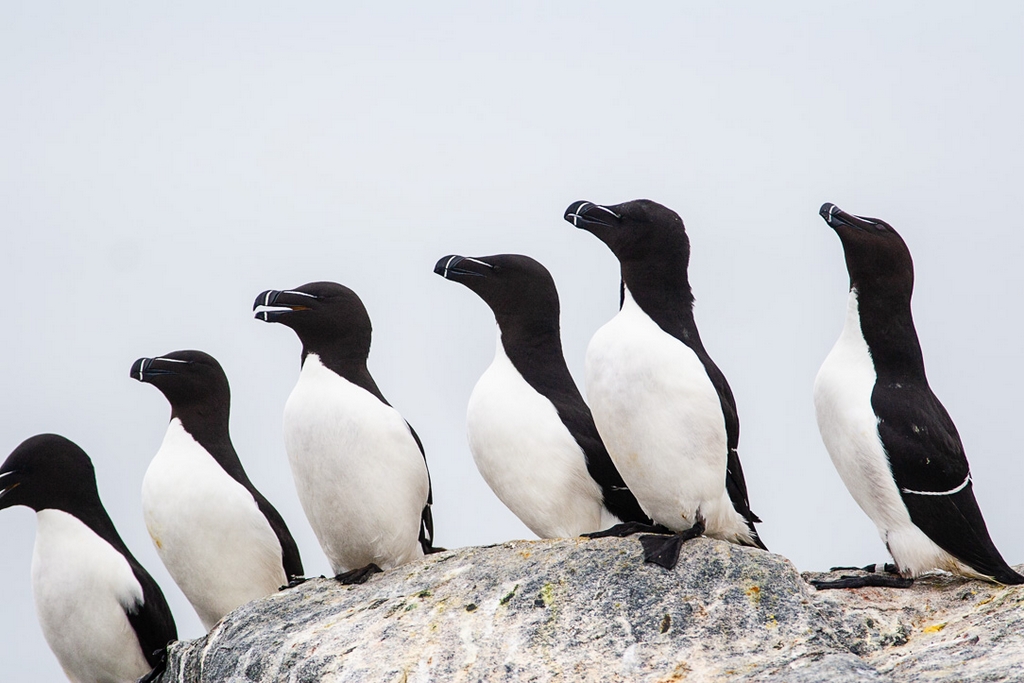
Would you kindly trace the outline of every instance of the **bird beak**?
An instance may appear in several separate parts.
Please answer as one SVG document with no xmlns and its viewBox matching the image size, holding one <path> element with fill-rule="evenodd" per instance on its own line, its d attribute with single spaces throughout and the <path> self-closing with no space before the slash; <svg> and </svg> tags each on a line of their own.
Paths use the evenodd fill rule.
<svg viewBox="0 0 1024 683">
<path fill-rule="evenodd" d="M 435 266 L 434 272 L 446 279 L 458 281 L 465 277 L 486 277 L 489 271 L 493 270 L 494 266 L 482 260 L 458 255 L 448 255 L 440 259 Z"/>
<path fill-rule="evenodd" d="M 310 304 L 319 298 L 314 295 L 292 290 L 268 290 L 261 293 L 256 299 L 253 305 L 253 310 L 256 311 L 254 318 L 270 323 L 275 322 L 281 322 L 284 317 L 296 311 L 311 310 Z"/>
<path fill-rule="evenodd" d="M 147 383 L 152 381 L 155 377 L 176 374 L 173 364 L 189 364 L 190 361 L 159 357 L 152 358 L 141 358 L 135 361 L 132 366 L 130 372 L 130 376 L 138 381 Z"/>
<path fill-rule="evenodd" d="M 837 205 L 830 203 L 824 203 L 819 210 L 819 214 L 829 226 L 835 229 L 839 227 L 849 227 L 860 230 L 863 230 L 877 225 L 878 221 L 873 219 L 857 216 L 843 212 Z"/>
<path fill-rule="evenodd" d="M 8 507 L 7 503 L 3 500 L 7 494 L 20 485 L 21 482 L 13 478 L 18 473 L 15 471 L 0 472 L 0 509 Z"/>
<path fill-rule="evenodd" d="M 621 215 L 606 206 L 598 205 L 588 201 L 576 201 L 565 210 L 564 219 L 575 227 L 585 229 L 596 226 L 614 227 L 621 219 Z"/>
</svg>

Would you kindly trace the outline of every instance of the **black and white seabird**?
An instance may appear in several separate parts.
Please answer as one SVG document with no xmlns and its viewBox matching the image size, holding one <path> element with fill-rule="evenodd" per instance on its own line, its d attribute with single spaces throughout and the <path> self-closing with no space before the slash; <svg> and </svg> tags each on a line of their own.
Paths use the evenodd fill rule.
<svg viewBox="0 0 1024 683">
<path fill-rule="evenodd" d="M 243 604 L 272 593 L 304 575 L 298 548 L 280 514 L 250 481 L 231 442 L 229 431 L 230 391 L 227 377 L 217 360 L 202 351 L 185 350 L 153 358 L 140 358 L 131 366 L 131 378 L 156 386 L 171 404 L 171 418 L 162 443 L 143 478 L 142 505 L 147 529 L 166 568 L 196 611 L 207 631 L 225 615 Z"/>
<path fill-rule="evenodd" d="M 174 620 L 162 593 L 148 572 L 137 562 L 120 537 L 101 502 L 91 460 L 79 446 L 56 434 L 42 434 L 29 438 L 17 447 L 0 467 L 0 509 L 22 504 L 37 512 L 37 531 L 32 564 L 32 582 L 34 597 L 43 634 L 68 678 L 77 683 L 133 682 L 165 662 L 165 647 L 177 638 Z"/>
<path fill-rule="evenodd" d="M 992 542 L 974 495 L 969 467 L 956 426 L 927 383 L 923 357 L 912 316 L 913 264 L 909 250 L 900 235 L 884 221 L 849 214 L 826 202 L 819 213 L 841 240 L 851 283 L 844 329 L 821 367 L 814 385 L 814 400 L 820 433 L 835 467 L 856 502 L 873 521 L 903 577 L 912 578 L 935 568 L 1006 584 L 1024 584 L 1024 578 L 1008 566 Z M 843 581 L 817 584 L 821 587 L 856 587 L 864 584 L 860 576 Z"/>
<path fill-rule="evenodd" d="M 693 316 L 693 298 L 687 276 L 689 243 L 682 220 L 674 211 L 649 200 L 636 200 L 609 207 L 579 200 L 568 207 L 563 218 L 601 239 L 619 260 L 621 275 L 620 312 L 594 334 L 586 354 L 587 395 L 597 428 L 619 472 L 647 515 L 676 536 L 642 536 L 647 561 L 674 568 L 682 542 L 701 534 L 764 549 L 753 524 L 760 521 L 751 510 L 738 454 L 739 423 L 734 398 L 725 377 L 703 347 Z"/>
<path fill-rule="evenodd" d="M 301 370 L 297 384 L 288 399 L 284 413 L 285 445 L 300 501 L 318 539 L 340 582 L 361 583 L 373 572 L 398 566 L 434 551 L 430 480 L 422 445 L 414 430 L 386 400 L 366 368 L 371 341 L 371 322 L 363 303 L 351 289 L 332 282 L 316 282 L 286 291 L 266 290 L 254 302 L 255 318 L 288 326 L 296 333 L 302 343 Z"/>
<path fill-rule="evenodd" d="M 494 313 L 498 328 L 495 359 L 473 388 L 467 411 L 467 427 L 470 449 L 481 475 L 499 498 L 533 532 L 543 538 L 570 537 L 601 530 L 623 522 L 651 523 L 613 465 L 595 426 L 591 413 L 573 380 L 564 359 L 559 332 L 559 301 L 554 281 L 545 266 L 525 255 L 506 254 L 473 258 L 450 254 L 437 262 L 435 273 L 464 285 L 483 299 Z"/>
</svg>

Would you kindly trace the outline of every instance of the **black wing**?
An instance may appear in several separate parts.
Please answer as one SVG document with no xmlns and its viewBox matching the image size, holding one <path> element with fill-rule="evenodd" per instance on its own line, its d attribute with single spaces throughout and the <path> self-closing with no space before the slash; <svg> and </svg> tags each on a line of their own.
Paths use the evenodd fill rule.
<svg viewBox="0 0 1024 683">
<path fill-rule="evenodd" d="M 248 477 L 228 435 L 221 438 L 213 437 L 200 441 L 206 450 L 211 453 L 228 475 L 245 488 L 255 500 L 259 509 L 271 527 L 278 539 L 282 550 L 282 563 L 287 582 L 294 577 L 304 577 L 304 572 L 298 548 L 282 517 L 266 498 L 262 495 Z"/>
<path fill-rule="evenodd" d="M 767 550 L 757 533 L 754 524 L 762 522 L 760 518 L 751 510 L 744 476 L 738 454 L 739 422 L 734 396 L 724 375 L 701 347 L 697 354 L 701 361 L 719 396 L 726 426 L 728 450 L 726 478 L 726 488 L 734 509 L 742 515 L 746 521 L 757 547 Z"/>
<path fill-rule="evenodd" d="M 894 478 L 912 521 L 938 546 L 979 573 L 1006 584 L 1024 583 L 1024 579 L 1009 567 L 993 544 L 973 493 L 969 467 L 959 435 L 949 415 L 927 385 L 878 382 L 872 394 L 872 405 L 879 419 L 879 434 L 886 451 Z"/>
<path fill-rule="evenodd" d="M 407 426 L 423 456 L 428 478 L 428 495 L 426 504 L 422 510 L 419 540 L 424 554 L 428 554 L 445 551 L 443 548 L 434 548 L 433 543 L 433 523 L 431 510 L 432 502 L 432 487 L 424 449 L 420 439 L 410 424 L 406 421 Z M 391 405 L 383 395 L 370 374 L 364 363 L 357 364 L 350 368 L 330 366 L 337 372 L 350 381 L 371 393 L 387 406 Z"/>
<path fill-rule="evenodd" d="M 623 522 L 653 523 L 642 509 L 639 503 L 620 475 L 599 435 L 591 413 L 580 396 L 578 401 L 556 400 L 555 405 L 560 418 L 584 453 L 588 473 L 601 488 L 605 508 Z"/>
<path fill-rule="evenodd" d="M 282 549 L 282 556 L 283 566 L 287 580 L 304 577 L 304 571 L 299 551 L 296 543 L 282 517 L 264 496 L 249 483 L 247 487 L 257 503 L 259 509 L 270 525 L 278 539 Z"/>
<path fill-rule="evenodd" d="M 419 540 L 424 554 L 430 554 L 438 552 L 444 552 L 444 548 L 434 548 L 433 543 L 434 535 L 432 515 L 431 511 L 432 501 L 432 487 L 424 449 L 420 439 L 415 431 L 407 420 L 406 423 L 424 459 L 424 465 L 427 470 L 428 484 L 428 495 L 427 500 L 422 512 L 421 517 Z"/>
<path fill-rule="evenodd" d="M 583 452 L 589 476 L 601 487 L 604 507 L 623 522 L 633 521 L 648 524 L 652 523 L 618 472 L 598 432 L 591 412 L 578 389 L 565 361 L 560 344 L 556 341 L 554 345 L 546 346 L 542 343 L 513 345 L 505 350 L 513 365 L 525 381 L 539 394 L 548 399 L 554 407 L 561 421 Z M 552 338 L 558 340 L 558 327 L 554 325 Z"/>
<path fill-rule="evenodd" d="M 177 639 L 176 627 L 172 615 L 161 590 L 146 570 L 132 557 L 127 558 L 136 578 L 143 590 L 143 602 L 126 608 L 126 615 L 137 636 L 142 651 L 149 665 L 154 668 L 163 661 L 166 646 Z"/>
</svg>

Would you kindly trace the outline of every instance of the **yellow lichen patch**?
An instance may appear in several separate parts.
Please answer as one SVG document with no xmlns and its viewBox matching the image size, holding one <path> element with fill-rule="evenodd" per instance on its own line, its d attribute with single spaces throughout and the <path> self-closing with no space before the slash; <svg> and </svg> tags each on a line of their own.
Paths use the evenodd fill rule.
<svg viewBox="0 0 1024 683">
<path fill-rule="evenodd" d="M 923 631 L 925 633 L 936 633 L 944 629 L 947 624 L 944 622 L 930 625 L 924 628 Z"/>
<path fill-rule="evenodd" d="M 658 683 L 668 683 L 676 681 L 680 681 L 686 679 L 688 673 L 692 671 L 691 667 L 684 661 L 677 665 L 672 672 L 667 678 L 660 679 Z"/>
<path fill-rule="evenodd" d="M 770 614 L 764 626 L 769 629 L 773 629 L 778 628 L 778 623 L 776 617 Z"/>
<path fill-rule="evenodd" d="M 540 596 L 546 606 L 550 606 L 550 605 L 554 600 L 554 590 L 552 584 L 548 583 L 542 587 L 540 592 Z"/>
<path fill-rule="evenodd" d="M 528 550 L 522 550 L 524 551 L 520 551 L 520 555 L 525 559 L 530 559 L 528 558 L 532 555 L 531 554 Z"/>
<path fill-rule="evenodd" d="M 745 592 L 750 599 L 756 604 L 760 602 L 761 596 L 761 590 L 759 586 L 753 585 L 748 588 Z"/>
</svg>

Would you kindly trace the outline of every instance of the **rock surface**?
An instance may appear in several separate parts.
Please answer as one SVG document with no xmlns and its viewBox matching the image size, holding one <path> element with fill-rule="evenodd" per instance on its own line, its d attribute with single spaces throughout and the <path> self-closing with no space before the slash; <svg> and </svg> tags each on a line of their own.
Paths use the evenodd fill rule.
<svg viewBox="0 0 1024 683">
<path fill-rule="evenodd" d="M 815 592 L 796 569 L 782 556 L 702 538 L 688 543 L 674 572 L 643 564 L 638 542 L 630 539 L 513 541 L 507 544 L 451 551 L 375 576 L 362 586 L 343 586 L 330 579 L 318 579 L 242 607 L 227 616 L 204 639 L 174 644 L 163 681 L 199 682 L 470 681 L 677 681 L 768 680 L 779 682 L 914 681 L 995 681 L 1024 679 L 1024 590 L 941 576 L 925 578 L 906 590 L 882 588 Z"/>
</svg>

